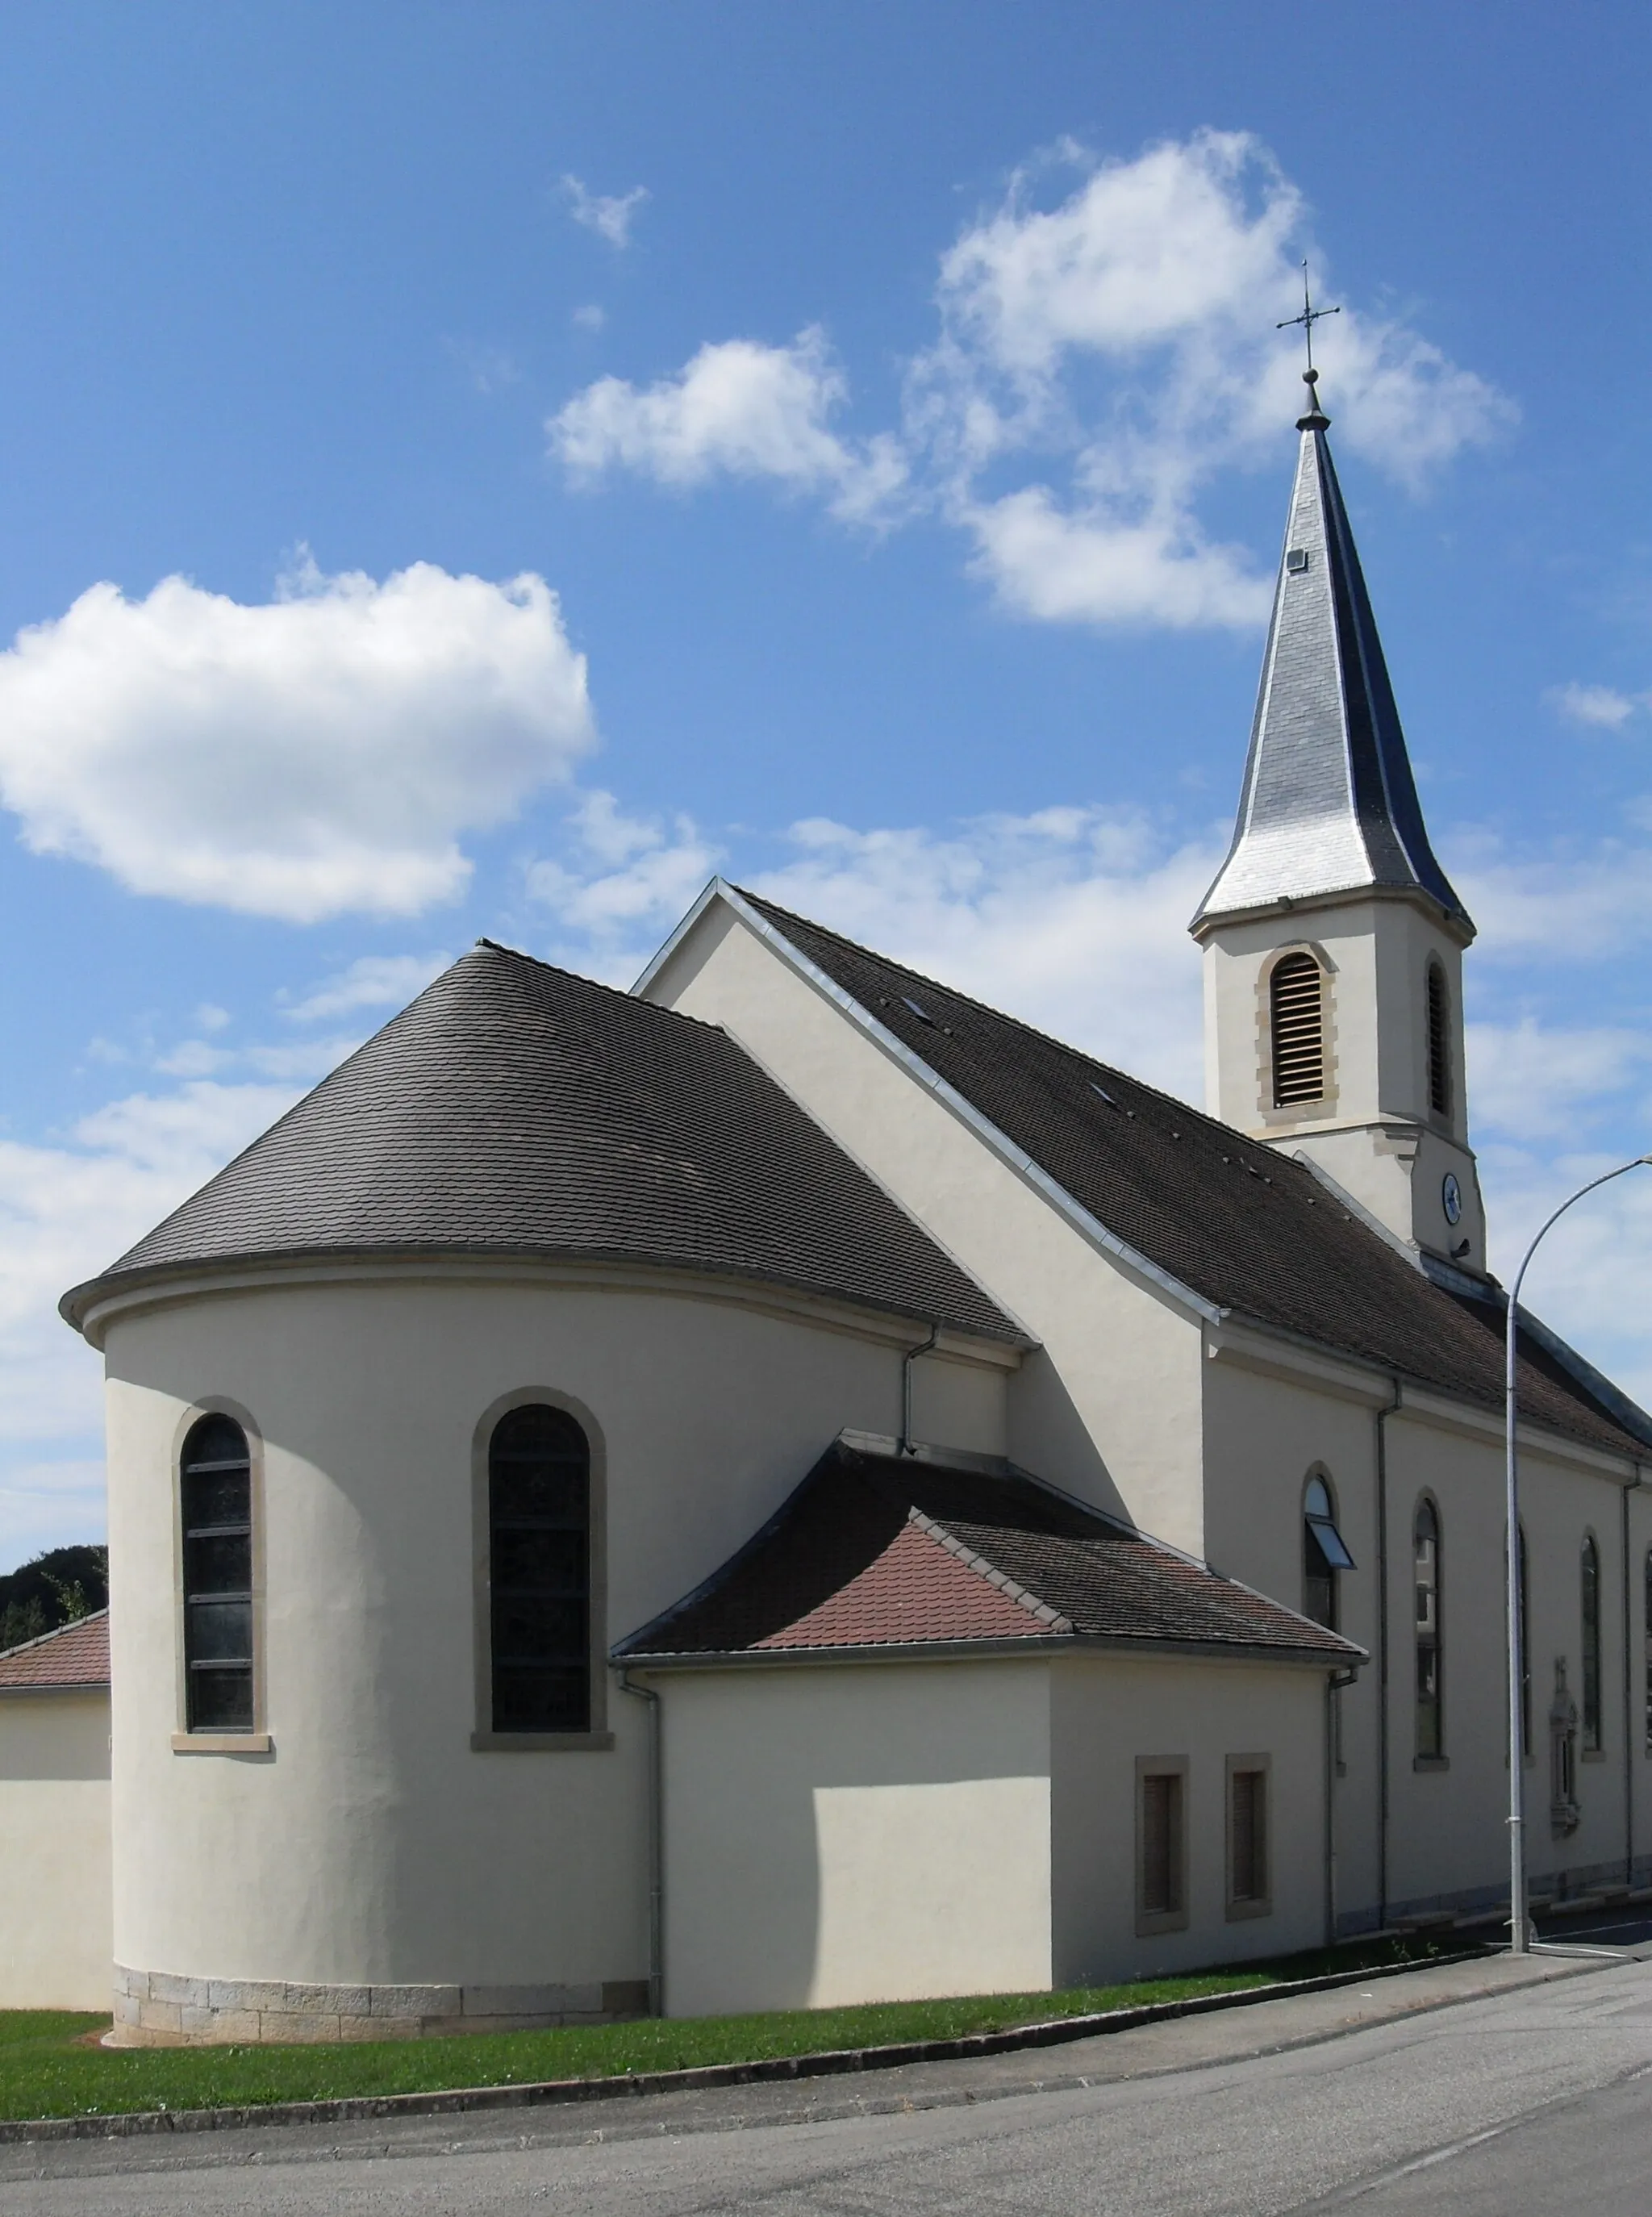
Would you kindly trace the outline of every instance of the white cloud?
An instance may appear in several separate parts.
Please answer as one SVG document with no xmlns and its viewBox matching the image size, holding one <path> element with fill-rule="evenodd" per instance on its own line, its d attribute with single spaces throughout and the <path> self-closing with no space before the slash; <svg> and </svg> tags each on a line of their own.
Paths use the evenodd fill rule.
<svg viewBox="0 0 1652 2217">
<path fill-rule="evenodd" d="M 1522 1145 L 1546 1138 L 1573 1140 L 1607 1115 L 1622 1112 L 1627 1092 L 1643 1084 L 1652 1069 L 1652 1035 L 1623 1025 L 1570 1026 L 1546 1023 L 1529 1014 L 1511 1023 L 1482 1021 L 1466 1025 L 1470 1098 L 1476 1131 L 1498 1133 Z"/>
<path fill-rule="evenodd" d="M 848 380 L 815 328 L 783 347 L 744 338 L 703 346 L 679 374 L 643 388 L 608 377 L 577 394 L 548 425 L 552 449 L 576 479 L 624 467 L 674 486 L 697 485 L 722 472 L 818 494 L 839 516 L 891 522 L 928 507 L 966 535 L 976 567 L 1011 612 L 1044 621 L 1180 627 L 1260 624 L 1271 582 L 1247 551 L 1211 541 L 1199 509 L 1212 479 L 1278 454 L 1280 431 L 1302 409 L 1298 358 L 1272 326 L 1298 312 L 1306 213 L 1300 194 L 1252 135 L 1207 131 L 1150 148 L 1135 160 L 1096 163 L 1068 146 L 1060 159 L 1082 174 L 1058 205 L 1039 205 L 1031 173 L 1017 174 L 1002 203 L 970 225 L 939 260 L 936 338 L 909 365 L 900 432 L 852 439 L 833 426 L 848 404 Z M 1323 386 L 1345 442 L 1414 489 L 1464 445 L 1495 438 L 1515 419 L 1511 402 L 1405 324 L 1348 304 L 1319 329 Z"/>
<path fill-rule="evenodd" d="M 600 304 L 588 303 L 576 307 L 572 312 L 570 319 L 576 327 L 595 332 L 604 328 L 607 319 L 606 312 Z"/>
<path fill-rule="evenodd" d="M 1174 845 L 1143 818 L 1091 806 L 976 818 L 942 831 L 921 828 L 861 832 L 823 819 L 792 827 L 792 859 L 753 878 L 753 889 L 1056 1034 L 1189 1101 L 1202 1099 L 1199 957 L 1185 929 L 1221 857 L 1215 839 Z"/>
<path fill-rule="evenodd" d="M 633 219 L 651 196 L 646 188 L 638 186 L 621 196 L 607 196 L 592 194 L 578 177 L 565 174 L 561 182 L 574 221 L 591 231 L 618 250 L 624 250 L 628 244 Z"/>
<path fill-rule="evenodd" d="M 1493 834 L 1471 832 L 1459 834 L 1451 874 L 1481 932 L 1478 950 L 1498 963 L 1516 960 L 1529 965 L 1610 961 L 1652 940 L 1652 912 L 1643 892 L 1652 869 L 1652 850 L 1619 840 L 1602 840 L 1587 848 L 1556 853 L 1513 851 Z"/>
<path fill-rule="evenodd" d="M 628 985 L 654 948 L 679 919 L 718 865 L 720 853 L 688 817 L 639 818 L 626 816 L 611 794 L 599 790 L 588 794 L 569 821 L 569 842 L 562 856 L 535 861 L 527 871 L 528 897 L 552 915 L 558 929 L 552 957 L 616 985 Z"/>
<path fill-rule="evenodd" d="M 1620 730 L 1641 704 L 1636 697 L 1604 685 L 1572 682 L 1551 690 L 1546 697 L 1551 705 L 1567 719 L 1595 728 Z"/>
<path fill-rule="evenodd" d="M 361 957 L 295 1001 L 284 994 L 277 997 L 287 1016 L 293 1021 L 308 1022 L 370 1009 L 398 1009 L 415 998 L 452 960 L 452 955 L 438 950 L 428 954 Z"/>
<path fill-rule="evenodd" d="M 55 1313 L 59 1294 L 108 1265 L 283 1111 L 294 1096 L 291 1084 L 225 1084 L 197 1080 L 169 1093 L 131 1095 L 85 1118 L 62 1145 L 0 1143 L 0 1567 L 38 1547 L 71 1536 L 97 1536 L 97 1467 L 102 1423 L 98 1361 Z"/>
<path fill-rule="evenodd" d="M 546 427 L 553 449 L 576 479 L 593 480 L 612 468 L 626 467 L 674 488 L 696 485 L 719 473 L 776 481 L 794 490 L 821 492 L 839 516 L 866 521 L 885 509 L 901 488 L 906 469 L 894 440 L 885 436 L 862 445 L 840 439 L 828 420 L 847 398 L 847 384 L 818 329 L 810 329 L 781 348 L 737 339 L 701 348 L 679 374 L 642 389 L 614 376 L 604 377 L 570 400 Z"/>
<path fill-rule="evenodd" d="M 379 583 L 359 572 L 324 577 L 307 559 L 275 602 L 247 606 L 172 576 L 136 602 L 107 583 L 89 588 L 61 618 L 26 629 L 0 658 L 0 800 L 20 818 L 30 849 L 97 863 L 132 890 L 303 923 L 347 911 L 409 916 L 461 892 L 472 871 L 459 835 L 507 820 L 537 787 L 563 781 L 595 738 L 583 659 L 570 647 L 555 593 L 531 572 L 499 584 L 419 563 Z"/>
</svg>

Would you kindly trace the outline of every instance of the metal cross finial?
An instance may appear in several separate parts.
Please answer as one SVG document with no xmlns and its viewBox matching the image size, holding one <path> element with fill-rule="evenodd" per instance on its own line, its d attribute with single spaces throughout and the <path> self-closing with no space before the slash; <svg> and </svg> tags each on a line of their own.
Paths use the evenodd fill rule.
<svg viewBox="0 0 1652 2217">
<path fill-rule="evenodd" d="M 1276 329 L 1304 327 L 1307 357 L 1306 381 L 1311 385 L 1318 380 L 1312 354 L 1312 328 L 1314 324 L 1324 317 L 1341 312 L 1340 306 L 1316 309 L 1312 306 L 1310 288 L 1308 261 L 1303 262 L 1304 309 L 1300 316 L 1278 323 Z"/>
</svg>

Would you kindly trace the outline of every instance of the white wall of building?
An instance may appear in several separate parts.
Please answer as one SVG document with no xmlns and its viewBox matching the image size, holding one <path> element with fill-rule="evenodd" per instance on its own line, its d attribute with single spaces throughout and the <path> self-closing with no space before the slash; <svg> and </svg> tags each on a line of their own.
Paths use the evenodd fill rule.
<svg viewBox="0 0 1652 2217">
<path fill-rule="evenodd" d="M 919 1079 L 792 966 L 723 902 L 712 903 L 650 985 L 650 998 L 724 1027 L 1023 1324 L 1041 1345 L 1015 1378 L 1008 1403 L 1009 1453 L 1020 1464 L 1193 1553 L 1203 1551 L 1199 1422 L 1201 1337 L 1198 1318 L 1150 1280 L 1099 1249 Z"/>
<path fill-rule="evenodd" d="M 109 1702 L 104 1691 L 0 1692 L 0 2009 L 102 2010 L 108 2006 L 112 1963 Z"/>
<path fill-rule="evenodd" d="M 479 1423 L 502 1397 L 545 1391 L 583 1415 L 607 1487 L 607 1644 L 674 1601 L 751 1535 L 845 1424 L 894 1433 L 910 1324 L 699 1281 L 434 1266 L 418 1274 L 341 1270 L 317 1282 L 283 1278 L 127 1310 L 107 1319 L 114 1688 L 114 1958 L 132 1969 L 231 1980 L 584 1985 L 646 1976 L 645 1761 L 641 1706 L 608 1693 L 611 1748 L 477 1751 L 472 1461 Z M 257 1433 L 266 1753 L 182 1752 L 176 1464 L 192 1414 L 205 1402 L 243 1411 Z M 989 1449 L 1002 1440 L 1000 1351 L 975 1379 L 959 1359 L 927 1365 L 932 1406 Z"/>
<path fill-rule="evenodd" d="M 1048 1674 L 1040 1663 L 928 1663 L 661 1672 L 665 1787 L 666 2009 L 672 2016 L 1046 1988 L 1051 1981 Z"/>
<path fill-rule="evenodd" d="M 1239 1662 L 1095 1655 L 1064 1658 L 1051 1669 L 1055 1979 L 1061 1985 L 1131 1979 L 1321 1946 L 1326 1938 L 1324 1759 L 1326 1676 L 1317 1669 Z M 1136 1928 L 1136 1768 L 1137 1757 L 1184 1758 L 1188 1892 L 1186 1929 L 1138 1936 Z M 1247 1756 L 1267 1757 L 1272 1902 L 1267 1915 L 1230 1917 L 1227 1897 L 1227 1758 Z"/>
</svg>

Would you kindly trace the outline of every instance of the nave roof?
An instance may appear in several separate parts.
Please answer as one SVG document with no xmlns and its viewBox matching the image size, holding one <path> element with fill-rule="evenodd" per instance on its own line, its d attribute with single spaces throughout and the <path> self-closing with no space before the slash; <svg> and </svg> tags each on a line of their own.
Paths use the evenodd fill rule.
<svg viewBox="0 0 1652 2217">
<path fill-rule="evenodd" d="M 1503 1405 L 1503 1305 L 1495 1288 L 1446 1290 L 1353 1212 L 1311 1169 L 1057 1040 L 752 894 L 734 897 L 950 1089 L 1113 1236 L 1183 1288 L 1215 1307 L 1495 1411 Z M 1521 1332 L 1520 1404 L 1524 1417 L 1613 1454 L 1646 1459 L 1652 1420 L 1606 1386 L 1599 1396 L 1564 1344 L 1540 1328 Z"/>
</svg>

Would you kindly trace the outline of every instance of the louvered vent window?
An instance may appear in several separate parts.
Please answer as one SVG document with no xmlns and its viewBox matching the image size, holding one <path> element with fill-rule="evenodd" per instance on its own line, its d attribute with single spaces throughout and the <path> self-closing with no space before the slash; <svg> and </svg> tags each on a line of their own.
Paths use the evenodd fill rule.
<svg viewBox="0 0 1652 2217">
<path fill-rule="evenodd" d="M 1271 1021 L 1274 1106 L 1322 1101 L 1324 1096 L 1323 978 L 1319 964 L 1305 952 L 1285 955 L 1274 967 L 1270 982 Z"/>
<path fill-rule="evenodd" d="M 1447 1013 L 1447 991 L 1443 971 L 1439 962 L 1430 962 L 1427 975 L 1427 1010 L 1429 1095 L 1433 1112 L 1443 1116 L 1450 1113 L 1450 1062 Z"/>
</svg>

